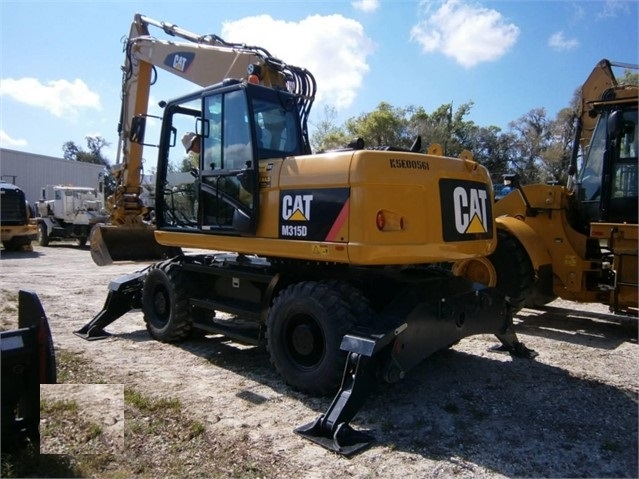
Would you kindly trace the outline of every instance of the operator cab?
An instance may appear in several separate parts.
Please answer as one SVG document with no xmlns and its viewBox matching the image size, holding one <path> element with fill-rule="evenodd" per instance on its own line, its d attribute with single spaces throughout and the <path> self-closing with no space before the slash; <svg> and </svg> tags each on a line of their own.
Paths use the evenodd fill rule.
<svg viewBox="0 0 639 479">
<path fill-rule="evenodd" d="M 577 195 L 586 225 L 592 222 L 625 222 L 637 224 L 638 220 L 638 145 L 639 136 L 637 107 L 622 110 L 616 109 L 602 112 L 583 162 L 577 181 L 578 186 Z"/>
<path fill-rule="evenodd" d="M 273 160 L 307 153 L 296 98 L 288 92 L 233 80 L 226 81 L 193 95 L 182 97 L 167 104 L 165 108 L 157 171 L 158 176 L 156 196 L 157 228 L 166 231 L 243 235 L 255 233 L 259 208 L 259 161 L 269 159 Z M 200 146 L 200 152 L 186 152 L 180 139 L 187 132 L 195 133 Z"/>
</svg>

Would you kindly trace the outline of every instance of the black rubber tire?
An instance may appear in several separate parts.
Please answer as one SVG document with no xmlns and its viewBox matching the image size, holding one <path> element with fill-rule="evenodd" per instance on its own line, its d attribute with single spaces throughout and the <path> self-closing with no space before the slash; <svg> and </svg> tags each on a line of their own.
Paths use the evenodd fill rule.
<svg viewBox="0 0 639 479">
<path fill-rule="evenodd" d="M 496 289 L 508 297 L 509 302 L 515 311 L 521 309 L 533 293 L 534 281 L 534 272 L 532 263 L 525 249 L 517 239 L 506 231 L 498 230 L 498 243 L 495 252 L 491 255 L 488 258 L 495 268 L 497 279 Z"/>
<path fill-rule="evenodd" d="M 267 347 L 272 364 L 288 385 L 304 393 L 314 395 L 325 395 L 334 393 L 340 386 L 347 355 L 340 347 L 343 336 L 351 331 L 356 321 L 347 302 L 342 297 L 341 293 L 325 283 L 311 281 L 294 284 L 281 291 L 275 299 L 269 312 L 267 323 Z"/>
<path fill-rule="evenodd" d="M 338 292 L 342 298 L 348 305 L 354 317 L 357 324 L 369 324 L 375 315 L 375 313 L 369 300 L 364 294 L 360 288 L 349 282 L 344 280 L 329 280 L 325 282 L 330 288 Z"/>
<path fill-rule="evenodd" d="M 88 238 L 87 236 L 82 236 L 77 238 L 77 242 L 79 247 L 83 247 L 86 245 Z"/>
<path fill-rule="evenodd" d="M 37 237 L 37 241 L 39 245 L 44 247 L 48 246 L 50 241 L 47 227 L 45 223 L 41 222 L 39 224 L 38 222 Z"/>
<path fill-rule="evenodd" d="M 151 337 L 162 342 L 177 342 L 188 337 L 192 329 L 192 320 L 190 316 L 189 300 L 191 291 L 189 278 L 183 272 L 179 264 L 170 262 L 163 262 L 150 270 L 144 282 L 142 298 L 142 309 L 147 329 Z"/>
<path fill-rule="evenodd" d="M 14 252 L 23 250 L 23 247 L 27 246 L 31 244 L 31 240 L 26 236 L 15 236 L 9 240 L 2 243 L 6 251 L 10 251 Z"/>
</svg>

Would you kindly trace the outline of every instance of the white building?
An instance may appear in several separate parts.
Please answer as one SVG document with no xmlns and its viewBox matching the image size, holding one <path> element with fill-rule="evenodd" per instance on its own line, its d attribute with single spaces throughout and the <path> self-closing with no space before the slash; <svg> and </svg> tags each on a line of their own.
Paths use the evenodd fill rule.
<svg viewBox="0 0 639 479">
<path fill-rule="evenodd" d="M 15 177 L 15 184 L 25 192 L 28 202 L 33 204 L 40 199 L 42 188 L 48 185 L 57 185 L 80 186 L 98 188 L 100 173 L 104 173 L 104 167 L 96 164 L 67 160 L 60 158 L 0 148 L 0 175 L 4 181 L 11 183 Z"/>
</svg>

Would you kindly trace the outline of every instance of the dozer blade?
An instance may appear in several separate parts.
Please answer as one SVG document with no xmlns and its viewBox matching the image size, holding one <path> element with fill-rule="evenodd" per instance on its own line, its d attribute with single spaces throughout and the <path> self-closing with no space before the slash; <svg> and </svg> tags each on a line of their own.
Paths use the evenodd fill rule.
<svg viewBox="0 0 639 479">
<path fill-rule="evenodd" d="M 113 225 L 97 224 L 92 228 L 90 236 L 90 248 L 92 259 L 97 266 L 104 266 L 119 261 L 151 261 L 169 258 L 181 254 L 181 249 L 177 247 L 169 247 L 160 245 L 155 239 L 154 234 L 155 228 L 143 223 L 136 225 Z"/>
</svg>

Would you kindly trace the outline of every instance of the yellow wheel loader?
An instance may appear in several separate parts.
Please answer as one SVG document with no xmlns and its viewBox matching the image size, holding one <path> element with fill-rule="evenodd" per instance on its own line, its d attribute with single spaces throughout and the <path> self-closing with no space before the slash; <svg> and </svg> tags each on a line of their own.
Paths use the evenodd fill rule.
<svg viewBox="0 0 639 479">
<path fill-rule="evenodd" d="M 508 296 L 510 302 L 515 308 L 544 305 L 557 297 L 574 301 L 606 304 L 615 313 L 636 316 L 638 311 L 638 145 L 638 85 L 619 83 L 613 72 L 613 66 L 637 71 L 637 65 L 614 63 L 604 59 L 597 64 L 582 87 L 568 184 L 564 186 L 544 184 L 520 185 L 516 176 L 509 178 L 515 189 L 494 204 L 498 244 L 495 252 L 485 258 L 457 261 L 453 268 L 455 273 L 496 288 Z M 581 154 L 581 168 L 577 164 Z"/>
<path fill-rule="evenodd" d="M 36 226 L 31 219 L 31 209 L 22 190 L 14 184 L 0 180 L 0 239 L 6 251 L 33 251 L 32 242 L 36 237 L 37 231 Z"/>
<path fill-rule="evenodd" d="M 181 254 L 111 282 L 104 309 L 75 334 L 90 341 L 108 336 L 104 328 L 133 308 L 142 310 L 149 335 L 162 342 L 186 340 L 192 334 L 220 334 L 240 342 L 266 345 L 273 365 L 289 386 L 312 395 L 338 393 L 328 412 L 314 422 L 297 429 L 297 433 L 342 454 L 354 454 L 372 440 L 347 425 L 379 378 L 392 383 L 429 355 L 473 334 L 494 333 L 508 352 L 530 357 L 535 355 L 518 341 L 513 330 L 510 308 L 502 294 L 447 272 L 442 263 L 489 256 L 496 245 L 490 174 L 465 151 L 460 158 L 446 158 L 437 144 L 422 154 L 419 139 L 409 151 L 391 147 L 367 149 L 360 138 L 343 149 L 312 155 L 306 123 L 315 94 L 315 80 L 308 70 L 286 64 L 256 46 L 251 48 L 255 60 L 234 78 L 234 69 L 223 81 L 164 103 L 156 172 L 155 239 L 162 247 L 209 250 L 198 254 Z M 183 70 L 203 68 L 198 62 L 209 55 L 172 42 L 166 63 Z M 133 132 L 130 142 L 142 142 L 147 125 L 145 115 L 123 118 Z M 216 39 L 221 49 L 235 58 L 249 48 Z M 197 149 L 201 153 L 189 156 L 189 171 L 181 171 L 186 150 Z M 221 318 L 216 312 L 228 313 L 242 322 Z"/>
</svg>

